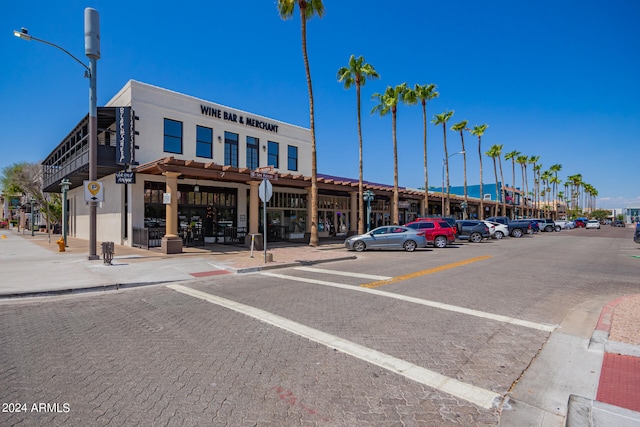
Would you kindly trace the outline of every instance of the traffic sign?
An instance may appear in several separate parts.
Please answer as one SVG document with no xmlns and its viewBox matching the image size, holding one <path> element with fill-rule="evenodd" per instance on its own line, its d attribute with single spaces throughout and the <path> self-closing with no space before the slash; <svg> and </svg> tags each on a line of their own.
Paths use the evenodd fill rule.
<svg viewBox="0 0 640 427">
<path fill-rule="evenodd" d="M 104 202 L 104 188 L 101 182 L 97 181 L 83 181 L 84 189 L 84 193 L 85 201 L 90 202 Z"/>
<path fill-rule="evenodd" d="M 269 180 L 265 179 L 263 179 L 263 180 L 259 186 L 259 196 L 261 200 L 262 201 L 266 203 L 267 202 L 271 199 L 272 195 L 272 186 Z"/>
<path fill-rule="evenodd" d="M 255 171 L 251 171 L 249 175 L 253 178 L 265 179 L 270 180 L 278 180 L 278 175 L 273 173 L 267 173 Z"/>
</svg>

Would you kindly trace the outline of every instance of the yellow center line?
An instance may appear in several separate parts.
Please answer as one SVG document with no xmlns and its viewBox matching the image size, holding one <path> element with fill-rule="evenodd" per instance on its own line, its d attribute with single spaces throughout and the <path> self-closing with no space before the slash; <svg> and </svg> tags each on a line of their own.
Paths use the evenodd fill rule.
<svg viewBox="0 0 640 427">
<path fill-rule="evenodd" d="M 486 255 L 465 260 L 425 270 L 420 271 L 398 276 L 388 279 L 371 282 L 360 285 L 361 287 L 370 288 L 374 288 L 414 278 L 439 272 L 458 267 L 480 261 L 491 258 L 493 257 Z"/>
</svg>

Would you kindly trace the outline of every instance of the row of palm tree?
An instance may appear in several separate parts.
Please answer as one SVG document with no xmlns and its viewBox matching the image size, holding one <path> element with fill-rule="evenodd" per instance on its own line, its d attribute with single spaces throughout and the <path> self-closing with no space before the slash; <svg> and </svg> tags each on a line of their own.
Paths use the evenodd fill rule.
<svg viewBox="0 0 640 427">
<path fill-rule="evenodd" d="M 399 223 L 398 167 L 396 129 L 397 107 L 400 102 L 409 105 L 421 103 L 423 115 L 423 135 L 425 186 L 424 204 L 425 212 L 429 213 L 427 150 L 427 121 L 426 102 L 439 96 L 435 84 L 415 85 L 412 89 L 403 83 L 394 87 L 388 86 L 383 94 L 376 93 L 371 97 L 379 103 L 371 109 L 371 114 L 377 113 L 384 116 L 391 112 L 392 118 L 392 134 L 394 158 L 393 223 Z M 308 89 L 311 143 L 311 227 L 310 246 L 318 245 L 317 170 L 313 88 L 307 51 L 306 21 L 315 16 L 322 17 L 324 13 L 323 0 L 277 0 L 277 8 L 281 19 L 289 19 L 293 17 L 297 4 L 301 21 L 301 37 L 303 58 Z M 347 89 L 355 85 L 356 89 L 359 150 L 359 203 L 358 232 L 362 234 L 364 230 L 363 211 L 363 168 L 361 118 L 361 88 L 368 79 L 380 78 L 374 67 L 366 62 L 362 56 L 357 58 L 352 55 L 347 66 L 338 69 L 338 81 L 343 83 Z M 464 120 L 455 124 L 451 129 L 460 133 L 464 166 L 464 194 L 465 206 L 468 206 L 466 167 L 466 152 L 464 144 L 464 131 L 468 131 L 478 138 L 478 148 L 480 179 L 480 213 L 484 214 L 483 191 L 482 144 L 481 138 L 488 127 L 487 124 L 478 125 L 471 129 L 467 128 L 468 121 Z M 542 180 L 541 165 L 537 164 L 539 156 L 525 156 L 516 151 L 505 154 L 505 160 L 512 160 L 513 185 L 515 188 L 515 161 L 521 165 L 522 173 L 522 182 L 526 200 L 529 194 L 526 167 L 528 163 L 533 164 L 536 206 L 539 210 L 540 184 Z M 595 206 L 596 188 L 582 182 L 582 178 L 579 174 L 569 177 L 565 183 L 565 195 L 571 189 L 571 205 L 580 208 L 580 189 L 582 188 L 584 201 Z M 455 111 L 446 111 L 433 117 L 432 123 L 436 126 L 443 125 L 444 160 L 446 171 L 447 192 L 446 205 L 444 214 L 450 215 L 449 172 L 446 125 L 453 115 Z M 500 168 L 501 183 L 504 183 L 502 171 L 501 157 L 503 145 L 493 145 L 485 154 L 493 158 L 496 184 L 496 197 L 499 201 L 496 159 Z M 544 174 L 544 182 L 553 184 L 554 200 L 556 200 L 557 187 L 560 183 L 556 173 L 561 169 L 561 165 L 553 165 L 549 172 Z M 502 201 L 502 214 L 506 213 L 506 202 L 503 194 Z M 524 214 L 528 212 L 528 207 L 525 202 Z M 498 214 L 498 207 L 496 203 L 494 213 Z M 555 173 L 554 177 L 550 179 L 550 172 Z M 545 195 L 549 193 L 543 189 Z"/>
</svg>

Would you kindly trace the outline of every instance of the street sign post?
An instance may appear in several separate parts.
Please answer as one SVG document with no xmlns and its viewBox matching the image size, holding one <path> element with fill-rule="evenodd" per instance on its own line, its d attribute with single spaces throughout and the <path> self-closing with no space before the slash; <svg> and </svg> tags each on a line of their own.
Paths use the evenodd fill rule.
<svg viewBox="0 0 640 427">
<path fill-rule="evenodd" d="M 272 195 L 272 186 L 269 180 L 264 178 L 259 186 L 259 196 L 263 203 L 263 235 L 264 257 L 264 262 L 266 265 L 267 259 L 267 207 L 266 203 L 271 199 Z"/>
</svg>

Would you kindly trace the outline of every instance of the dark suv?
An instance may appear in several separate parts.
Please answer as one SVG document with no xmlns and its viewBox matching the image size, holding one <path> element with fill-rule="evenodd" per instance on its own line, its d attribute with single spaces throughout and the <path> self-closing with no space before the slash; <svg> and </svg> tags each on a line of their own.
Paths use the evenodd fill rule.
<svg viewBox="0 0 640 427">
<path fill-rule="evenodd" d="M 473 220 L 456 220 L 458 231 L 457 237 L 461 240 L 469 240 L 470 242 L 477 243 L 481 242 L 484 238 L 489 239 L 490 237 L 490 233 L 489 229 L 483 221 Z"/>
<path fill-rule="evenodd" d="M 423 231 L 428 243 L 433 245 L 438 248 L 443 248 L 447 246 L 447 244 L 455 242 L 455 232 L 446 221 L 438 218 L 422 218 L 418 221 L 416 221 L 405 224 L 406 227 L 412 228 L 418 230 Z"/>
</svg>

